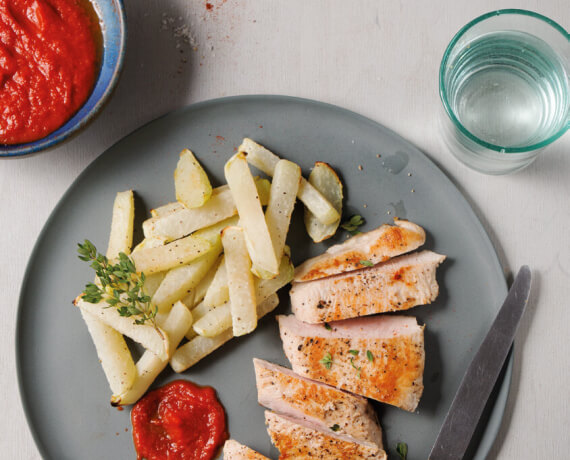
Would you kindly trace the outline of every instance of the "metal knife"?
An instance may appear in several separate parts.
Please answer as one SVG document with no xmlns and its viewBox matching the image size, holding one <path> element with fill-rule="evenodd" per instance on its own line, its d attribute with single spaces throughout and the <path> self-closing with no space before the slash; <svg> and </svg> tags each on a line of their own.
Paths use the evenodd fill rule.
<svg viewBox="0 0 570 460">
<path fill-rule="evenodd" d="M 511 346 L 519 323 L 528 302 L 531 283 L 531 273 L 529 267 L 525 265 L 519 271 L 510 290 L 489 331 L 468 368 L 465 374 L 429 456 L 429 460 L 461 460 L 465 454 L 487 401 L 499 375 Z"/>
</svg>

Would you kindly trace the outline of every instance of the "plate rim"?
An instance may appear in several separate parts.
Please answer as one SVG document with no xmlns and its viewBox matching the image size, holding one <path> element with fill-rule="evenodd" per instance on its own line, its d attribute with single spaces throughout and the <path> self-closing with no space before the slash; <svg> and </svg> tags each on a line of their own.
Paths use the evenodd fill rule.
<svg viewBox="0 0 570 460">
<path fill-rule="evenodd" d="M 26 263 L 18 297 L 15 331 L 15 346 L 16 370 L 19 396 L 25 416 L 26 422 L 36 446 L 42 458 L 48 459 L 45 446 L 41 442 L 37 427 L 32 423 L 30 409 L 24 393 L 22 362 L 22 329 L 24 292 L 29 280 L 33 260 L 37 257 L 37 253 L 52 220 L 82 179 L 101 159 L 104 153 L 113 148 L 119 143 L 141 131 L 151 124 L 165 117 L 172 116 L 188 111 L 194 111 L 211 106 L 252 101 L 288 102 L 292 103 L 305 104 L 339 112 L 380 129 L 397 138 L 422 156 L 432 168 L 440 172 L 447 186 L 455 189 L 459 197 L 459 201 L 476 222 L 477 230 L 483 236 L 482 240 L 493 255 L 492 263 L 498 267 L 503 275 L 501 279 L 505 297 L 508 289 L 504 271 L 495 248 L 481 221 L 461 191 L 448 176 L 446 172 L 424 152 L 407 139 L 381 123 L 352 110 L 333 104 L 301 97 L 275 94 L 245 94 L 202 100 L 167 112 L 145 123 L 123 136 L 104 150 L 85 167 L 70 184 L 50 213 L 38 235 Z M 499 386 L 496 398 L 487 420 L 487 424 L 483 429 L 473 459 L 485 459 L 494 445 L 502 425 L 512 385 L 514 354 L 514 343 L 508 358 L 504 365 L 505 371 L 502 382 L 497 382 Z"/>
</svg>

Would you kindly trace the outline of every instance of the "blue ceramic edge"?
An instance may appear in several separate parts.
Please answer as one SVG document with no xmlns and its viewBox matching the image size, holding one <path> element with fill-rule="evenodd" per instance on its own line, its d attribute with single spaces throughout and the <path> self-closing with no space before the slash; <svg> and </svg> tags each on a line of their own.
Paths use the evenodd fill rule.
<svg viewBox="0 0 570 460">
<path fill-rule="evenodd" d="M 0 145 L 0 158 L 17 158 L 35 153 L 51 148 L 64 141 L 84 128 L 97 116 L 110 97 L 118 82 L 123 66 L 126 47 L 127 32 L 126 23 L 126 15 L 123 0 L 92 0 L 95 9 L 100 19 L 103 38 L 103 56 L 96 83 L 88 99 L 78 111 L 62 126 L 47 136 L 31 143 L 12 145 Z"/>
</svg>

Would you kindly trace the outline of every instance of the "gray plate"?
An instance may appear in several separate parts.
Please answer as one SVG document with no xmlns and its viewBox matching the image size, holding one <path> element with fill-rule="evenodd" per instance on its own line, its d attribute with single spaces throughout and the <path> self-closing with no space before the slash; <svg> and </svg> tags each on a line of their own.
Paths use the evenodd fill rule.
<svg viewBox="0 0 570 460">
<path fill-rule="evenodd" d="M 408 442 L 410 460 L 426 458 L 466 367 L 477 349 L 506 293 L 506 283 L 493 248 L 483 228 L 460 193 L 436 166 L 408 142 L 375 122 L 337 107 L 295 98 L 270 96 L 243 96 L 199 103 L 154 121 L 126 137 L 95 160 L 72 185 L 48 219 L 32 254 L 21 290 L 16 349 L 22 401 L 39 450 L 46 459 L 118 459 L 135 458 L 130 429 L 130 410 L 119 411 L 109 406 L 109 389 L 87 330 L 71 301 L 92 277 L 89 267 L 76 258 L 76 243 L 88 237 L 101 249 L 106 247 L 115 192 L 131 188 L 137 192 L 140 224 L 146 210 L 174 200 L 173 175 L 180 149 L 187 147 L 194 151 L 216 185 L 223 182 L 223 164 L 245 135 L 257 140 L 283 156 L 300 164 L 306 174 L 316 160 L 327 161 L 339 172 L 345 185 L 345 217 L 358 212 L 367 219 L 365 231 L 392 220 L 395 215 L 421 224 L 428 232 L 426 247 L 449 256 L 437 274 L 442 289 L 436 303 L 409 311 L 426 324 L 425 345 L 426 349 L 425 388 L 417 413 L 408 413 L 395 408 L 378 405 L 387 447 L 393 452 L 396 442 Z M 278 458 L 265 431 L 263 409 L 257 405 L 252 358 L 257 357 L 288 365 L 281 348 L 276 321 L 270 317 L 264 319 L 254 334 L 230 342 L 181 376 L 216 389 L 227 411 L 230 436 L 273 458 Z M 511 373 L 509 365 L 501 382 L 474 456 L 484 459 L 497 432 L 506 402 Z M 295 263 L 320 253 L 330 244 L 311 244 L 302 227 L 302 212 L 297 208 L 289 239 Z M 180 377 L 167 370 L 156 380 L 155 387 Z M 286 295 L 282 295 L 279 313 L 289 312 Z M 340 232 L 335 241 L 343 240 L 346 232 Z"/>
</svg>

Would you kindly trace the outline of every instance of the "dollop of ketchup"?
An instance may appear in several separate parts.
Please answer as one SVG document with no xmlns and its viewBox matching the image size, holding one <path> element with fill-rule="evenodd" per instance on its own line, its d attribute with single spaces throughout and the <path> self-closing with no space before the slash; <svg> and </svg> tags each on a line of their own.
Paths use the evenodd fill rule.
<svg viewBox="0 0 570 460">
<path fill-rule="evenodd" d="M 97 42 L 100 38 L 100 28 L 92 6 L 87 0 L 1 0 L 0 5 L 0 144 L 13 144 L 30 142 L 44 137 L 64 124 L 80 108 L 90 95 L 98 73 L 100 48 Z"/>
<path fill-rule="evenodd" d="M 139 459 L 154 460 L 212 460 L 228 436 L 224 409 L 219 401 L 213 388 L 209 387 L 201 387 L 185 380 L 176 380 L 148 394 L 136 403 L 131 412 L 134 444 Z"/>
</svg>

